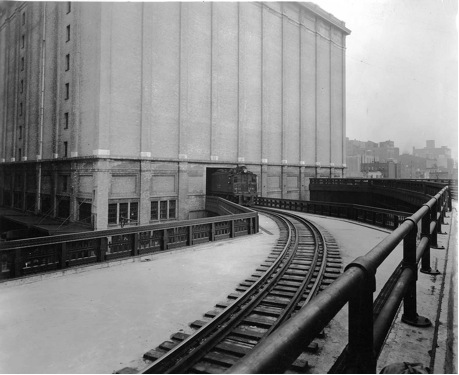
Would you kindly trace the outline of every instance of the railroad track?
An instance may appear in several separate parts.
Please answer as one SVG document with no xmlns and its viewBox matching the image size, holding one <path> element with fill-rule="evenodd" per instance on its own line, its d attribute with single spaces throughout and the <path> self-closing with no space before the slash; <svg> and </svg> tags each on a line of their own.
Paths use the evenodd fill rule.
<svg viewBox="0 0 459 375">
<path fill-rule="evenodd" d="M 268 209 L 259 209 L 263 213 L 267 214 L 276 221 L 280 229 L 279 239 L 264 263 L 259 266 L 254 274 L 239 285 L 235 293 L 229 294 L 227 302 L 218 304 L 215 309 L 206 313 L 203 320 L 194 321 L 190 326 L 197 330 L 191 335 L 179 332 L 171 336 L 171 340 L 163 343 L 158 347 L 144 354 L 144 360 L 152 362 L 140 373 L 223 373 L 293 315 L 314 296 L 339 276 L 341 272 L 341 259 L 336 244 L 328 233 L 295 214 Z M 303 371 L 307 366 L 307 360 L 301 355 L 293 365 L 293 371 Z M 124 368 L 117 373 L 130 373 L 135 372 L 130 368 Z M 307 349 L 313 351 L 317 349 L 317 344 L 312 343 Z"/>
</svg>

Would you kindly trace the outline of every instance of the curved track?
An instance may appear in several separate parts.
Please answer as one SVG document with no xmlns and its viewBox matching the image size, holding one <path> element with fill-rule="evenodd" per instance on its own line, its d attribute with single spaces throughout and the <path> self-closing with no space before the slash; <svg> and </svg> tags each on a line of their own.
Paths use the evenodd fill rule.
<svg viewBox="0 0 459 375">
<path fill-rule="evenodd" d="M 267 214 L 276 221 L 280 229 L 280 236 L 270 255 L 252 276 L 239 285 L 235 293 L 228 296 L 229 303 L 217 305 L 215 310 L 206 313 L 205 320 L 196 321 L 190 325 L 198 330 L 192 335 L 177 333 L 157 348 L 144 354 L 144 360 L 154 361 L 141 373 L 222 373 L 235 363 L 297 311 L 322 289 L 338 277 L 341 271 L 341 261 L 337 247 L 328 234 L 322 234 L 323 231 L 303 218 L 295 214 L 268 209 L 259 209 L 263 213 Z M 294 366 L 302 368 L 308 365 L 306 361 L 297 360 Z"/>
</svg>

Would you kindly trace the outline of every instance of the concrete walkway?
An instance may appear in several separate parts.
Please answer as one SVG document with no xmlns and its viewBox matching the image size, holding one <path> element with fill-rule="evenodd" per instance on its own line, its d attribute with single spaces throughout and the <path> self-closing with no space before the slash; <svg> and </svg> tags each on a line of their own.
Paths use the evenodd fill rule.
<svg viewBox="0 0 459 375">
<path fill-rule="evenodd" d="M 140 365 L 142 355 L 179 331 L 189 332 L 188 323 L 200 318 L 218 302 L 225 300 L 227 295 L 265 259 L 278 237 L 278 229 L 273 220 L 260 216 L 260 234 L 140 258 L 48 274 L 43 276 L 0 283 L 0 373 L 110 373 L 126 366 Z M 442 227 L 452 235 L 439 235 L 439 244 L 450 245 L 449 250 L 432 250 L 432 261 L 443 274 L 436 277 L 419 274 L 418 312 L 435 322 L 434 327 L 426 329 L 414 329 L 401 323 L 398 316 L 378 364 L 378 370 L 388 363 L 403 361 L 420 362 L 433 368 L 435 373 L 456 372 L 457 352 L 450 349 L 457 346 L 457 271 L 455 261 L 457 246 L 457 220 L 454 225 Z M 344 265 L 368 251 L 388 235 L 389 231 L 336 219 L 303 214 L 332 233 L 340 248 Z M 347 342 L 347 307 L 326 327 L 325 340 L 318 340 L 320 349 L 318 355 L 309 357 L 310 373 L 325 373 Z M 377 285 L 378 291 L 401 259 L 401 245 L 377 273 Z M 428 355 L 437 336 L 435 357 Z"/>
<path fill-rule="evenodd" d="M 218 302 L 226 300 L 226 296 L 234 291 L 235 286 L 254 271 L 259 264 L 264 261 L 278 238 L 278 227 L 272 220 L 261 217 L 260 224 L 264 230 L 255 236 L 238 238 L 139 258 L 135 261 L 113 262 L 79 269 L 80 272 L 58 272 L 39 277 L 0 283 L 0 373 L 111 373 L 126 366 L 132 361 L 169 338 L 171 334 L 180 331 L 189 331 L 188 323 L 200 318 Z"/>
</svg>

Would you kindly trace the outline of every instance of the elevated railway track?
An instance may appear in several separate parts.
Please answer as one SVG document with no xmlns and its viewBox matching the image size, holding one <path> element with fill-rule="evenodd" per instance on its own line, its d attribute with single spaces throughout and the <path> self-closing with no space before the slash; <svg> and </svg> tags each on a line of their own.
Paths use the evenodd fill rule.
<svg viewBox="0 0 459 375">
<path fill-rule="evenodd" d="M 294 315 L 316 295 L 334 281 L 340 274 L 342 269 L 341 258 L 336 244 L 331 236 L 326 232 L 300 216 L 271 209 L 259 209 L 277 222 L 280 229 L 280 237 L 265 262 L 248 278 L 237 287 L 236 292 L 228 296 L 228 302 L 217 305 L 214 310 L 206 313 L 204 319 L 193 322 L 191 326 L 197 329 L 193 335 L 188 335 L 178 332 L 157 348 L 145 353 L 144 360 L 153 362 L 140 371 L 145 373 L 223 373 L 253 349 L 257 345 L 262 342 L 283 323 Z M 307 360 L 301 357 L 292 364 L 292 371 L 302 372 L 307 366 Z M 125 368 L 119 373 L 130 373 L 133 369 Z M 311 344 L 308 350 L 313 350 L 317 347 Z"/>
</svg>

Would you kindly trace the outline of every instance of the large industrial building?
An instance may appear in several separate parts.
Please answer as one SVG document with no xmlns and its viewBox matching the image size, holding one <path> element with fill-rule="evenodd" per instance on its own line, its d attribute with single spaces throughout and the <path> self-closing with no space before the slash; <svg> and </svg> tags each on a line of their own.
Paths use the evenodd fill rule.
<svg viewBox="0 0 459 375">
<path fill-rule="evenodd" d="M 124 220 L 133 225 L 204 216 L 207 177 L 216 169 L 244 165 L 258 176 L 258 191 L 261 196 L 308 200 L 308 179 L 315 176 L 341 177 L 345 168 L 345 38 L 350 32 L 341 21 L 311 3 L 183 2 L 98 3 L 84 2 L 7 2 L 1 11 L 0 26 L 0 202 L 2 206 L 88 225 L 95 230 L 116 227 Z"/>
</svg>

